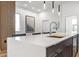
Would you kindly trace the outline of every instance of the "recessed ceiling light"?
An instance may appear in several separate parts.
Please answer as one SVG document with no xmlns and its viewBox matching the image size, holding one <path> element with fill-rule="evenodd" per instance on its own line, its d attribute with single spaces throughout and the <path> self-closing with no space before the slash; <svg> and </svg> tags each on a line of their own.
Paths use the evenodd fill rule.
<svg viewBox="0 0 79 59">
<path fill-rule="evenodd" d="M 32 1 L 29 1 L 30 4 Z"/>
<path fill-rule="evenodd" d="M 28 4 L 23 5 L 26 7 L 27 5 Z"/>
<path fill-rule="evenodd" d="M 31 8 L 34 9 L 34 7 Z"/>
<path fill-rule="evenodd" d="M 39 12 L 42 10 L 38 9 Z"/>
</svg>

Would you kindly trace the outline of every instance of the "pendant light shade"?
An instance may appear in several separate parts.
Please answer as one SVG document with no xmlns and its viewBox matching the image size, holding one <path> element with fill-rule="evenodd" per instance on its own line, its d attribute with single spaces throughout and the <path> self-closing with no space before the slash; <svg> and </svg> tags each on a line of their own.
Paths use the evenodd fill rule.
<svg viewBox="0 0 79 59">
<path fill-rule="evenodd" d="M 43 6 L 44 6 L 44 10 L 46 7 L 45 0 Z"/>
<path fill-rule="evenodd" d="M 54 1 L 52 1 L 52 13 L 54 13 Z"/>
<path fill-rule="evenodd" d="M 54 1 L 52 1 L 52 8 L 54 8 Z"/>
<path fill-rule="evenodd" d="M 58 12 L 60 12 L 60 5 L 58 5 Z"/>
<path fill-rule="evenodd" d="M 60 5 L 58 5 L 58 15 L 60 15 Z"/>
</svg>

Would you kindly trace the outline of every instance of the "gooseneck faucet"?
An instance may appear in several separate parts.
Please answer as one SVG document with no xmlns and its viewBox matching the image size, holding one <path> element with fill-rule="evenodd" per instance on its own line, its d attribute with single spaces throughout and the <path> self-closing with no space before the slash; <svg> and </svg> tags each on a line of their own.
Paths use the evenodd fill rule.
<svg viewBox="0 0 79 59">
<path fill-rule="evenodd" d="M 52 30 L 51 27 L 54 23 L 55 25 L 56 26 L 52 28 L 57 30 L 58 28 L 57 23 L 53 21 L 50 23 L 50 34 L 52 34 Z"/>
</svg>

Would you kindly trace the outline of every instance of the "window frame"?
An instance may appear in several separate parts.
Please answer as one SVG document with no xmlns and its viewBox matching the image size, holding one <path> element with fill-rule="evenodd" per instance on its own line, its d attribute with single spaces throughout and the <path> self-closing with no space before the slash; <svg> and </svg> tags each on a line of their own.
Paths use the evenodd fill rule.
<svg viewBox="0 0 79 59">
<path fill-rule="evenodd" d="M 16 13 L 15 16 L 15 31 L 18 32 L 22 29 L 20 29 L 21 28 L 19 23 L 19 29 L 19 30 L 16 30 L 16 14 L 20 15 L 19 16 L 19 22 L 20 24 L 21 14 L 20 13 Z"/>
</svg>

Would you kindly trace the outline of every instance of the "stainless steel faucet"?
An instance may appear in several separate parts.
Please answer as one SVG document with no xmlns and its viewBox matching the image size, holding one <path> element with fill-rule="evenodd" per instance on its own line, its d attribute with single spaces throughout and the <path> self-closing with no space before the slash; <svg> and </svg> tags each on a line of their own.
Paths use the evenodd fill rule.
<svg viewBox="0 0 79 59">
<path fill-rule="evenodd" d="M 51 27 L 54 23 L 55 25 L 56 26 L 52 28 L 57 30 L 58 28 L 57 23 L 53 21 L 50 23 L 50 34 L 52 34 L 52 30 Z"/>
</svg>

